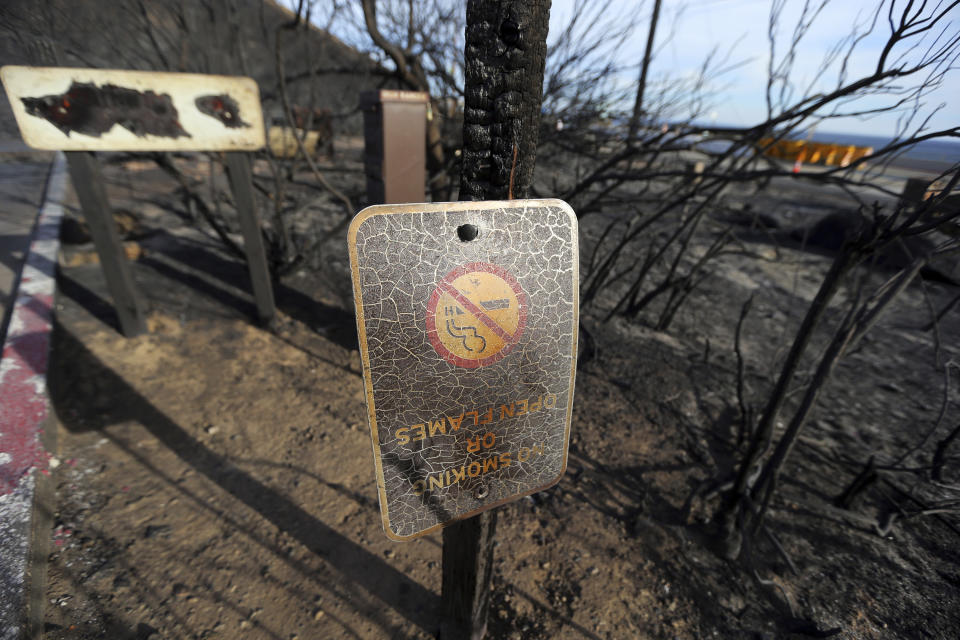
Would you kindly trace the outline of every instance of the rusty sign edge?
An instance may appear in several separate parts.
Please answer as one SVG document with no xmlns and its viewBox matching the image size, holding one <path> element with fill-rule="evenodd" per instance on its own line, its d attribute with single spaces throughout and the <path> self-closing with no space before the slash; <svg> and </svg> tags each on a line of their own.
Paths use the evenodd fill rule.
<svg viewBox="0 0 960 640">
<path fill-rule="evenodd" d="M 22 138 L 25 144 L 34 149 L 46 151 L 142 151 L 255 151 L 266 147 L 266 130 L 260 98 L 259 86 L 254 78 L 246 76 L 232 76 L 220 74 L 205 74 L 162 71 L 144 71 L 125 69 L 109 69 L 74 67 L 59 67 L 20 65 L 2 65 L 0 69 L 0 77 Z M 135 147 L 106 145 L 89 148 L 83 145 L 73 145 L 47 144 L 37 137 L 33 121 L 25 120 L 26 112 L 19 100 L 20 96 L 12 91 L 8 82 L 9 76 L 24 73 L 36 73 L 45 71 L 62 72 L 66 77 L 71 74 L 88 75 L 110 74 L 138 79 L 145 77 L 159 78 L 210 79 L 216 82 L 236 84 L 255 94 L 256 99 L 250 104 L 255 105 L 256 113 L 250 118 L 253 131 L 246 134 L 246 142 L 216 145 L 204 144 L 180 146 L 168 144 L 155 148 L 144 145 Z"/>
<path fill-rule="evenodd" d="M 380 204 L 369 206 L 358 212 L 348 227 L 348 245 L 357 329 L 369 429 L 374 457 L 381 521 L 385 535 L 393 541 L 404 542 L 428 535 L 458 521 L 467 519 L 521 498 L 550 488 L 558 484 L 567 471 L 579 340 L 579 242 L 572 242 L 573 276 L 573 311 L 569 402 L 567 404 L 564 428 L 564 446 L 561 468 L 556 477 L 541 486 L 511 496 L 460 515 L 450 520 L 406 536 L 397 535 L 390 526 L 389 509 L 386 493 L 372 385 L 362 295 L 360 284 L 356 238 L 362 224 L 373 216 L 438 211 L 447 212 L 514 207 L 521 203 L 525 206 L 538 207 L 552 206 L 560 208 L 569 216 L 574 237 L 578 237 L 578 220 L 575 212 L 567 202 L 559 199 L 526 199 L 518 200 L 445 202 L 435 203 Z"/>
</svg>

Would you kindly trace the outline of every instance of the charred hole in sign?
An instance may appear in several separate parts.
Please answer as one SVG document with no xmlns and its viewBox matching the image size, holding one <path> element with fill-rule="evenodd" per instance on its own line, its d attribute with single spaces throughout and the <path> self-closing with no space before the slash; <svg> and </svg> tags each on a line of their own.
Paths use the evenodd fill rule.
<svg viewBox="0 0 960 640">
<path fill-rule="evenodd" d="M 195 101 L 195 105 L 200 112 L 217 120 L 225 126 L 229 128 L 248 128 L 252 125 L 243 121 L 240 115 L 239 105 L 233 98 L 226 94 L 221 94 L 217 95 L 208 95 L 198 97 Z"/>
<path fill-rule="evenodd" d="M 73 81 L 68 90 L 63 94 L 20 98 L 28 114 L 48 121 L 69 137 L 73 132 L 98 138 L 118 124 L 140 138 L 149 135 L 168 138 L 191 137 L 181 126 L 178 113 L 169 94 L 158 94 L 153 91 L 141 91 L 111 84 L 101 85 Z"/>
</svg>

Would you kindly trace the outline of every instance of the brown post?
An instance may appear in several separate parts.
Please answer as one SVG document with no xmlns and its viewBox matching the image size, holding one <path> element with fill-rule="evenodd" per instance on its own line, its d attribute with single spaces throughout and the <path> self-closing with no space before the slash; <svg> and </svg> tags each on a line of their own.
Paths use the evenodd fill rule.
<svg viewBox="0 0 960 640">
<path fill-rule="evenodd" d="M 442 607 L 441 640 L 481 640 L 486 632 L 490 595 L 490 585 L 493 567 L 493 544 L 496 530 L 497 510 L 492 509 L 472 518 L 459 521 L 443 529 L 442 564 Z"/>
<path fill-rule="evenodd" d="M 368 204 L 388 204 L 425 201 L 426 171 L 426 121 L 429 96 L 422 92 L 380 90 L 361 93 L 361 107 L 364 113 L 365 159 Z"/>
<path fill-rule="evenodd" d="M 542 94 L 550 0 L 469 0 L 467 7 L 466 41 L 464 142 L 460 200 L 490 200 L 526 197 L 533 178 Z M 475 517 L 456 523 L 443 529 L 442 640 L 479 640 L 485 635 L 493 562 L 493 545 L 496 523 L 496 510 L 489 510 Z"/>
<path fill-rule="evenodd" d="M 249 155 L 243 152 L 225 152 L 225 157 L 228 176 L 244 241 L 244 247 L 259 319 L 262 325 L 268 326 L 273 322 L 275 315 L 275 305 L 271 280 L 259 220 L 255 204 Z"/>
<path fill-rule="evenodd" d="M 108 201 L 99 163 L 92 152 L 78 151 L 67 151 L 66 155 L 73 184 L 97 251 L 110 294 L 113 300 L 121 331 L 125 337 L 133 337 L 146 332 L 144 307 L 135 286 L 131 268 L 125 256 Z"/>
<path fill-rule="evenodd" d="M 926 179 L 909 178 L 906 183 L 902 192 L 900 201 L 902 206 L 909 207 L 916 207 L 920 206 L 927 196 L 927 192 L 930 186 L 930 180 Z"/>
</svg>

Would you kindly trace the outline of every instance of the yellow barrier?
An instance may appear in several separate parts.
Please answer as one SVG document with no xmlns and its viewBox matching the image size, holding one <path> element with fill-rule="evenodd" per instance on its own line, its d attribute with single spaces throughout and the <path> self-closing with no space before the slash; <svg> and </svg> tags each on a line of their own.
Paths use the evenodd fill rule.
<svg viewBox="0 0 960 640">
<path fill-rule="evenodd" d="M 762 153 L 767 156 L 801 163 L 805 162 L 833 166 L 837 165 L 844 167 L 856 161 L 873 153 L 873 147 L 864 147 L 807 141 L 789 140 L 776 140 L 772 138 L 762 138 L 759 143 Z"/>
<path fill-rule="evenodd" d="M 294 129 L 287 127 L 270 127 L 268 135 L 268 145 L 271 152 L 275 157 L 282 158 L 291 158 L 296 156 L 298 152 L 298 147 L 294 135 L 295 130 L 298 137 L 304 136 L 304 130 L 300 129 Z M 316 131 L 308 131 L 303 141 L 306 152 L 312 156 L 315 153 L 319 138 L 320 132 Z"/>
</svg>

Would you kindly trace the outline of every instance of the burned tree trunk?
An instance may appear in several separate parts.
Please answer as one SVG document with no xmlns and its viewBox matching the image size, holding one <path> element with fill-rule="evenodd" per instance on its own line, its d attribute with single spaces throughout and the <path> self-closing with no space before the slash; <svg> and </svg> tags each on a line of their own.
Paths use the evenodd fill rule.
<svg viewBox="0 0 960 640">
<path fill-rule="evenodd" d="M 550 0 L 472 0 L 467 7 L 465 78 L 465 103 L 460 200 L 487 200 L 526 196 L 533 180 L 542 94 Z"/>
<path fill-rule="evenodd" d="M 460 200 L 492 200 L 526 196 L 533 179 L 541 103 L 550 0 L 471 0 L 467 5 L 464 142 Z M 496 510 L 448 526 L 443 533 L 443 618 L 440 637 L 444 640 L 478 640 L 485 635 L 492 572 Z"/>
</svg>

